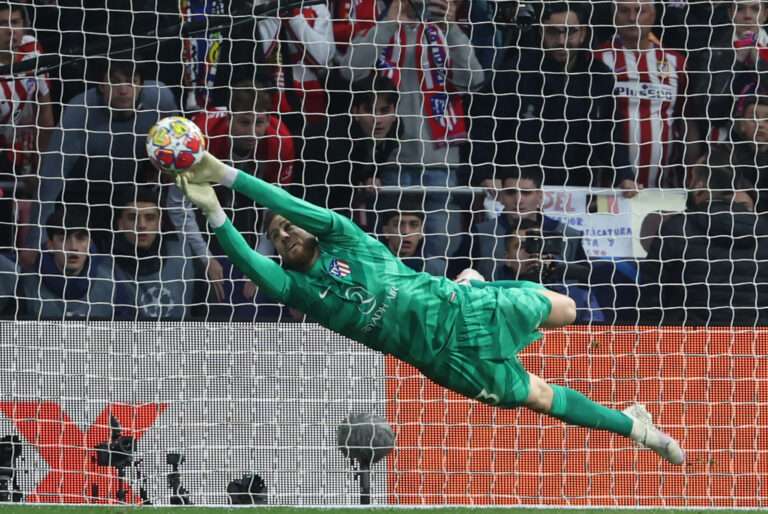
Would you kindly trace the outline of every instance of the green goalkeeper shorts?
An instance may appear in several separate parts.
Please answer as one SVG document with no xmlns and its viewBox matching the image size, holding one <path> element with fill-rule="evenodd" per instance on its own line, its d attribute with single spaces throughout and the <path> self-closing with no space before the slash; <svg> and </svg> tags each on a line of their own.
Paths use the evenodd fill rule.
<svg viewBox="0 0 768 514">
<path fill-rule="evenodd" d="M 524 404 L 529 394 L 529 375 L 516 355 L 532 342 L 540 338 L 539 326 L 548 317 L 551 310 L 551 301 L 535 289 L 527 288 L 492 288 L 474 289 L 468 288 L 462 303 L 461 317 L 457 323 L 453 338 L 426 372 L 433 381 L 469 398 L 500 407 L 513 408 Z"/>
</svg>

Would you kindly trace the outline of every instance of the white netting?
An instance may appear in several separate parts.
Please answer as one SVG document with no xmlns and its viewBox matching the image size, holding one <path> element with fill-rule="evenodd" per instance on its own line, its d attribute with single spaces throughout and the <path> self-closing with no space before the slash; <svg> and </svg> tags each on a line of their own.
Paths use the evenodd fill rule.
<svg viewBox="0 0 768 514">
<path fill-rule="evenodd" d="M 768 283 L 764 165 L 768 162 L 768 104 L 763 78 L 768 60 L 767 10 L 761 2 L 544 2 L 375 0 L 271 2 L 112 0 L 72 6 L 64 2 L 0 2 L 0 305 L 3 358 L 0 394 L 0 435 L 19 436 L 25 461 L 16 461 L 14 439 L 0 441 L 0 501 L 16 482 L 27 501 L 139 501 L 141 483 L 154 503 L 172 502 L 165 454 L 181 452 L 180 478 L 195 503 L 226 503 L 228 482 L 253 472 L 265 479 L 269 503 L 306 504 L 357 503 L 357 483 L 335 445 L 335 427 L 355 411 L 384 417 L 397 436 L 395 453 L 373 470 L 374 503 L 477 503 L 765 506 L 768 369 L 763 364 Z M 315 327 L 302 312 L 279 304 L 233 266 L 200 212 L 147 160 L 144 137 L 156 120 L 175 113 L 193 120 L 206 133 L 209 151 L 227 163 L 352 220 L 415 270 L 452 279 L 469 266 L 489 280 L 529 279 L 573 298 L 578 328 L 551 332 L 521 359 L 529 370 L 618 409 L 641 400 L 689 452 L 688 466 L 676 471 L 614 436 L 563 426 L 529 414 L 491 409 L 430 385 L 412 368 Z M 221 185 L 215 189 L 225 212 L 251 248 L 274 257 L 263 206 Z M 98 462 L 98 445 L 109 439 L 110 416 L 138 440 L 136 454 L 144 463 L 125 467 L 126 481 Z M 349 271 L 343 259 L 334 270 L 343 279 Z"/>
</svg>

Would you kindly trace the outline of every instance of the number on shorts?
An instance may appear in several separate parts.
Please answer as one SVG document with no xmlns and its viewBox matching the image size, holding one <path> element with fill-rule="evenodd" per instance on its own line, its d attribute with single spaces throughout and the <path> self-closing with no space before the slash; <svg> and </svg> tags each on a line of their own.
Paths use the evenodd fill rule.
<svg viewBox="0 0 768 514">
<path fill-rule="evenodd" d="M 479 394 L 474 398 L 483 403 L 493 405 L 497 405 L 499 402 L 499 397 L 495 394 L 489 393 L 483 388 Z"/>
</svg>

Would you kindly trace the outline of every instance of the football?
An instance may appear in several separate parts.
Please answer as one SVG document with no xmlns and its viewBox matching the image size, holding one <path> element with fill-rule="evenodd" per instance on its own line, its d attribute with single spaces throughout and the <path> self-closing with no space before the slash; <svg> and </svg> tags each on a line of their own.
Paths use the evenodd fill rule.
<svg viewBox="0 0 768 514">
<path fill-rule="evenodd" d="M 197 125 L 188 119 L 176 116 L 160 119 L 149 131 L 146 142 L 147 154 L 162 170 L 176 174 L 185 172 L 201 160 L 205 151 L 205 138 Z"/>
</svg>

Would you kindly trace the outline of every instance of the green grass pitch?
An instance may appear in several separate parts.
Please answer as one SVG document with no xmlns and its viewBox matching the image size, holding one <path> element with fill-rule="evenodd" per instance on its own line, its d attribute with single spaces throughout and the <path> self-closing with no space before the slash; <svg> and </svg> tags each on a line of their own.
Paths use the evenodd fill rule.
<svg viewBox="0 0 768 514">
<path fill-rule="evenodd" d="M 628 514 L 635 511 L 645 514 L 764 514 L 765 510 L 720 510 L 694 509 L 681 510 L 675 509 L 616 509 L 599 508 L 586 509 L 498 508 L 455 507 L 390 508 L 386 507 L 346 508 L 272 507 L 268 506 L 258 507 L 175 507 L 135 506 L 131 507 L 113 506 L 41 506 L 0 504 L 0 514 L 97 514 L 101 513 L 114 514 L 210 514 L 226 513 L 237 514 L 298 514 L 303 513 L 330 514 L 358 514 L 369 511 L 375 514 L 463 514 L 474 511 L 480 514 Z"/>
</svg>

